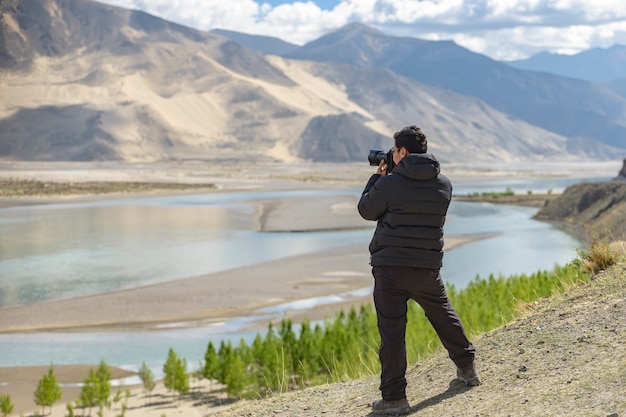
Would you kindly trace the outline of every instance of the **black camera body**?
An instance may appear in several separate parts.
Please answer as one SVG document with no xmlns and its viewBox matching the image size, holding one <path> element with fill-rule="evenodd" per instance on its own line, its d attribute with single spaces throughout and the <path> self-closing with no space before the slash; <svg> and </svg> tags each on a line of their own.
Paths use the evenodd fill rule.
<svg viewBox="0 0 626 417">
<path fill-rule="evenodd" d="M 393 158 L 393 149 L 390 149 L 387 153 L 381 150 L 375 149 L 371 149 L 368 156 L 368 159 L 370 166 L 379 166 L 381 161 L 385 161 L 387 165 L 387 170 L 386 168 L 387 173 L 390 173 L 395 165 Z"/>
</svg>

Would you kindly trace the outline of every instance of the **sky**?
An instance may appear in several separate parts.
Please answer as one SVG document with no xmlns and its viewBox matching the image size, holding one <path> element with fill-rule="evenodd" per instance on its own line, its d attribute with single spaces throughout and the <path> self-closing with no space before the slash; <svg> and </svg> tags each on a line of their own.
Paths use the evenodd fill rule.
<svg viewBox="0 0 626 417">
<path fill-rule="evenodd" d="M 349 23 L 359 22 L 393 36 L 407 36 L 429 40 L 452 40 L 471 51 L 485 55 L 497 60 L 509 60 L 524 59 L 542 51 L 564 54 L 572 54 L 596 47 L 607 48 L 615 44 L 626 45 L 626 0 L 311 0 L 305 1 L 279 0 L 98 0 L 105 3 L 146 12 L 167 20 L 200 30 L 225 29 L 255 35 L 272 36 L 300 46 Z"/>
</svg>

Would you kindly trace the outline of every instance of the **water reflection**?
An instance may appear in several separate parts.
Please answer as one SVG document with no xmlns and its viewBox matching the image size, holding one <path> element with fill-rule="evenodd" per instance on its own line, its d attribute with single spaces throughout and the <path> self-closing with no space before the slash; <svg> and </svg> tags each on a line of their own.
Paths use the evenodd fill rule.
<svg viewBox="0 0 626 417">
<path fill-rule="evenodd" d="M 210 262 L 224 258 L 222 240 L 233 233 L 250 228 L 250 216 L 245 212 L 249 207 L 239 210 L 216 206 L 206 207 L 182 206 L 175 207 L 130 204 L 126 205 L 48 208 L 42 206 L 37 210 L 1 210 L 0 239 L 0 305 L 10 305 L 77 296 L 135 286 L 138 279 L 144 284 L 180 277 L 178 265 L 193 264 L 198 258 Z M 190 268 L 190 272 L 201 272 Z"/>
<path fill-rule="evenodd" d="M 371 236 L 371 229 L 361 230 L 307 233 L 260 233 L 255 230 L 253 206 L 243 203 L 252 197 L 267 197 L 262 193 L 234 193 L 226 194 L 187 196 L 85 204 L 28 207 L 23 210 L 0 210 L 0 307 L 73 297 L 195 276 L 345 245 L 367 243 Z M 446 281 L 462 287 L 477 275 L 518 273 L 551 268 L 554 263 L 565 263 L 574 256 L 579 241 L 545 223 L 533 221 L 534 208 L 458 202 L 452 202 L 445 227 L 446 234 L 495 234 L 497 238 L 479 242 L 445 253 L 443 274 Z M 317 191 L 313 193 L 267 193 L 281 197 L 321 194 Z M 341 192 L 359 194 L 360 190 L 333 190 L 328 193 Z"/>
<path fill-rule="evenodd" d="M 577 238 L 544 222 L 536 221 L 531 218 L 537 209 L 529 207 L 509 206 L 457 202 L 451 207 L 446 229 L 451 234 L 470 234 L 483 233 L 494 234 L 493 238 L 478 241 L 455 249 L 445 253 L 442 274 L 447 283 L 454 284 L 459 290 L 478 276 L 485 278 L 491 274 L 508 276 L 514 274 L 535 272 L 539 270 L 551 270 L 555 264 L 563 265 L 571 261 L 576 255 L 576 250 L 581 244 Z"/>
<path fill-rule="evenodd" d="M 82 295 L 186 277 L 249 265 L 288 256 L 370 241 L 372 230 L 307 233 L 259 233 L 254 230 L 252 207 L 245 202 L 253 199 L 336 193 L 359 195 L 361 189 L 287 193 L 240 193 L 139 199 L 66 205 L 37 206 L 17 209 L 0 209 L 0 306 Z M 461 288 L 477 275 L 531 272 L 571 260 L 579 243 L 576 239 L 544 223 L 531 220 L 534 208 L 453 202 L 446 223 L 446 234 L 476 234 L 493 233 L 495 237 L 445 252 L 443 274 L 445 281 Z M 64 363 L 95 363 L 101 358 L 114 365 L 136 367 L 144 361 L 158 370 L 171 346 L 191 363 L 201 359 L 208 341 L 251 339 L 257 333 L 242 331 L 254 317 L 233 319 L 203 327 L 183 329 L 167 327 L 148 332 L 0 334 L 0 366 Z M 279 314 L 287 308 L 301 308 L 337 301 L 337 295 L 300 301 L 293 305 L 270 308 L 257 314 Z"/>
</svg>

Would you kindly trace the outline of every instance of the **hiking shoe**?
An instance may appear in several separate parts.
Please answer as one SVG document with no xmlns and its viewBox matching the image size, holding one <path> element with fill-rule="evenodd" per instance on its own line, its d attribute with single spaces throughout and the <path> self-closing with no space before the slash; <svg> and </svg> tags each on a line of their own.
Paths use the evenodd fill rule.
<svg viewBox="0 0 626 417">
<path fill-rule="evenodd" d="M 406 398 L 405 399 L 389 401 L 383 399 L 372 402 L 372 410 L 373 414 L 382 415 L 401 415 L 408 414 L 410 410 L 409 404 Z"/>
<path fill-rule="evenodd" d="M 474 363 L 470 367 L 463 369 L 457 367 L 457 379 L 464 383 L 468 387 L 479 386 L 482 382 L 480 378 L 475 369 Z"/>
</svg>

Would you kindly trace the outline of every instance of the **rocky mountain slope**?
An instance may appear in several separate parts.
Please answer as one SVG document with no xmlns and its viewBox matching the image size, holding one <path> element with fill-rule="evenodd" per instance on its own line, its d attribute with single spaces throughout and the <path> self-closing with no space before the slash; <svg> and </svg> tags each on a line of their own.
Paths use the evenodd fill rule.
<svg viewBox="0 0 626 417">
<path fill-rule="evenodd" d="M 606 86 L 552 74 L 521 70 L 472 52 L 450 41 L 430 41 L 408 37 L 388 36 L 373 28 L 355 22 L 331 32 L 288 53 L 283 57 L 324 62 L 339 62 L 362 68 L 377 69 L 386 68 L 398 74 L 437 88 L 443 88 L 467 96 L 474 97 L 501 111 L 532 124 L 575 140 L 572 146 L 597 148 L 603 144 L 625 149 L 626 145 L 621 138 L 626 130 L 624 119 L 625 99 Z"/>
<path fill-rule="evenodd" d="M 105 5 L 89 0 L 7 0 L 0 3 L 0 87 L 3 99 L 0 103 L 0 158 L 7 160 L 97 160 L 150 161 L 195 159 L 229 161 L 364 161 L 370 148 L 390 149 L 392 132 L 405 125 L 418 123 L 430 137 L 430 149 L 443 161 L 501 162 L 561 159 L 613 158 L 622 151 L 590 141 L 555 134 L 491 107 L 482 100 L 424 84 L 385 68 L 358 68 L 346 64 L 288 59 L 259 53 L 218 34 L 189 29 L 140 12 Z"/>
<path fill-rule="evenodd" d="M 578 183 L 565 189 L 563 193 L 556 198 L 549 201 L 539 210 L 535 217 L 540 220 L 555 221 L 567 226 L 574 227 L 579 235 L 585 240 L 590 241 L 598 239 L 626 241 L 626 158 L 619 174 L 613 181 L 601 182 Z"/>
<path fill-rule="evenodd" d="M 626 157 L 623 162 L 623 165 L 620 171 L 617 176 L 614 180 L 621 181 L 626 181 Z"/>
</svg>

